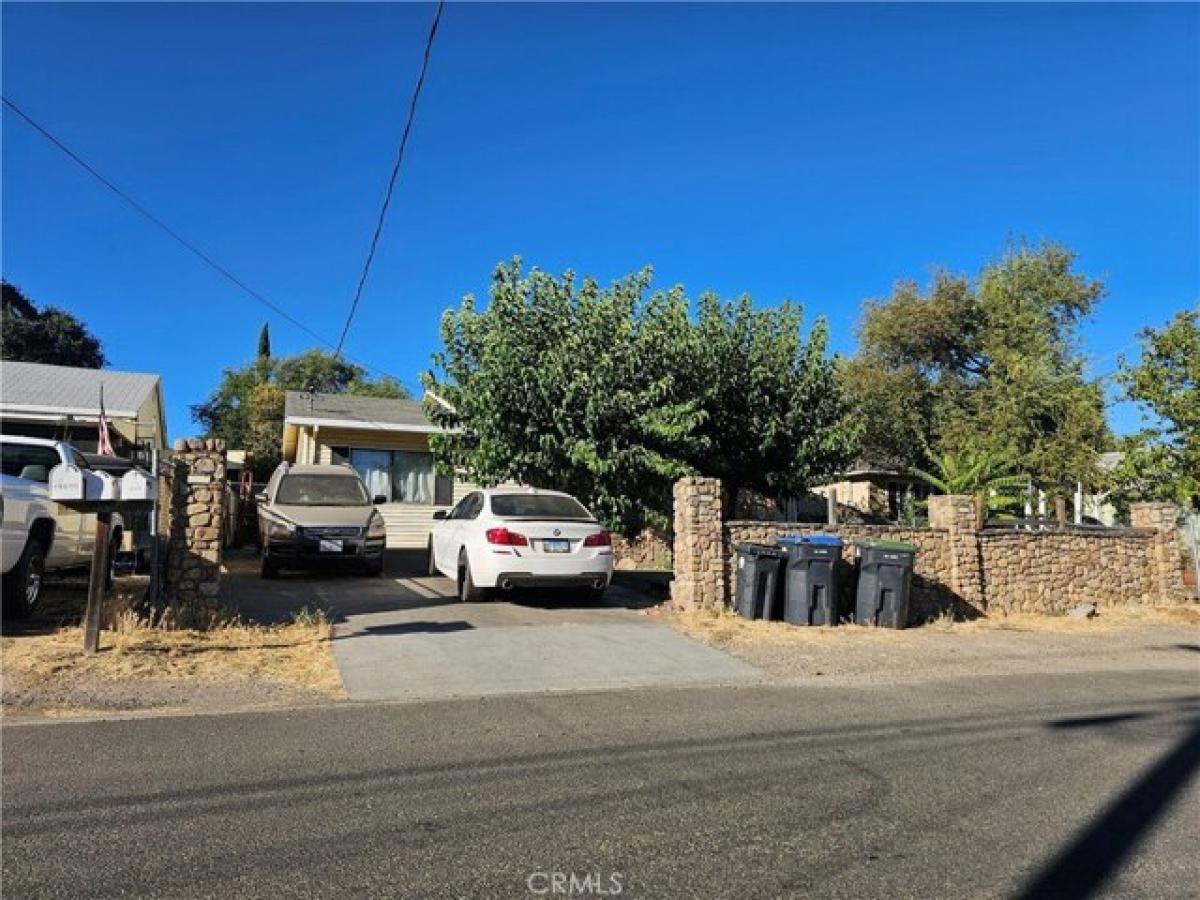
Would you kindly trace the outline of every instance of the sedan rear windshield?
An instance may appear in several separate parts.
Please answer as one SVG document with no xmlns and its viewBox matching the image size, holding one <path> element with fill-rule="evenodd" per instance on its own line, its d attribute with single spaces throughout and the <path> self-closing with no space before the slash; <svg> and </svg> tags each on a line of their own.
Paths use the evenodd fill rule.
<svg viewBox="0 0 1200 900">
<path fill-rule="evenodd" d="M 360 480 L 354 477 L 335 475 L 310 475 L 294 474 L 283 477 L 275 498 L 276 503 L 282 505 L 321 506 L 360 506 L 369 504 L 369 499 Z"/>
<path fill-rule="evenodd" d="M 510 518 L 528 518 L 562 520 L 584 520 L 591 521 L 592 517 L 580 503 L 571 497 L 551 495 L 510 494 L 512 495 L 493 495 L 491 499 L 491 508 L 494 516 Z"/>
</svg>

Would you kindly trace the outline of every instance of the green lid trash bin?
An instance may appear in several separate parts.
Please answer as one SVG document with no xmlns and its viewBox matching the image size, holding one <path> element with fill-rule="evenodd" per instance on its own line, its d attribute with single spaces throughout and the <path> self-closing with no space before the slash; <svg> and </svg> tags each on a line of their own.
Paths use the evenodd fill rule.
<svg viewBox="0 0 1200 900">
<path fill-rule="evenodd" d="M 907 625 L 912 572 L 917 549 L 915 545 L 903 541 L 871 539 L 855 542 L 858 549 L 858 582 L 856 596 L 855 620 L 859 624 L 901 629 Z"/>
<path fill-rule="evenodd" d="M 746 543 L 735 545 L 736 556 L 735 585 L 735 608 L 739 615 L 751 619 L 759 618 L 773 619 L 778 617 L 776 612 L 780 567 L 786 555 L 780 548 L 761 544 Z"/>
</svg>

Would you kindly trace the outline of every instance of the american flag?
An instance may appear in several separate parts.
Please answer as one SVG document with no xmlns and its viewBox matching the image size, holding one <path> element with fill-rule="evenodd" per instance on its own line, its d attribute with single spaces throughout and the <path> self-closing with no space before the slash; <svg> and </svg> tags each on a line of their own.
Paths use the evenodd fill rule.
<svg viewBox="0 0 1200 900">
<path fill-rule="evenodd" d="M 105 411 L 103 386 L 101 383 L 100 390 L 100 396 L 98 430 L 97 453 L 111 456 L 115 455 L 110 437 L 108 424 Z"/>
</svg>

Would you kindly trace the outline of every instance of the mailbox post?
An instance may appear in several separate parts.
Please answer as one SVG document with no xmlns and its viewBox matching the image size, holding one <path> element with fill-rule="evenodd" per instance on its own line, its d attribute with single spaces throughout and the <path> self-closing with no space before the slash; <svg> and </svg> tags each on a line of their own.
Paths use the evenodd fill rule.
<svg viewBox="0 0 1200 900">
<path fill-rule="evenodd" d="M 90 655 L 99 650 L 99 632 L 108 579 L 111 526 L 113 512 L 135 513 L 151 508 L 157 496 L 157 480 L 146 473 L 134 469 L 118 479 L 107 474 L 82 470 L 72 465 L 59 465 L 52 470 L 49 477 L 51 499 L 71 509 L 96 515 L 95 538 L 84 619 L 84 652 Z"/>
<path fill-rule="evenodd" d="M 95 538 L 84 619 L 84 651 L 88 654 L 98 653 L 101 614 L 105 598 L 109 565 L 109 549 L 112 511 L 97 511 L 96 518 Z"/>
</svg>

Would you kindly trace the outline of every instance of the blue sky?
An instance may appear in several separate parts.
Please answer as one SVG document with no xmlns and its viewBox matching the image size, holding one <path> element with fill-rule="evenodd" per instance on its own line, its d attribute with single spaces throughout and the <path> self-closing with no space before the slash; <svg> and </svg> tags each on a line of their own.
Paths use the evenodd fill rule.
<svg viewBox="0 0 1200 900">
<path fill-rule="evenodd" d="M 761 304 L 791 297 L 830 319 L 835 349 L 850 353 L 861 300 L 884 295 L 897 278 L 927 279 L 933 264 L 974 272 L 1014 235 L 1061 240 L 1078 251 L 1082 270 L 1106 278 L 1111 292 L 1084 333 L 1098 373 L 1110 371 L 1139 328 L 1161 321 L 1200 298 L 1200 8 L 1195 5 L 825 6 L 451 4 L 445 12 L 406 165 L 348 348 L 351 356 L 398 375 L 413 388 L 437 344 L 439 314 L 468 291 L 484 295 L 493 264 L 516 254 L 538 267 L 613 277 L 652 263 L 659 284 L 753 296 Z M 339 332 L 367 246 L 433 9 L 432 4 L 5 5 L 3 9 L 3 93 L 239 276 L 332 340 Z M 187 407 L 215 387 L 220 369 L 250 359 L 262 321 L 270 320 L 276 353 L 300 351 L 313 341 L 250 300 L 142 220 L 6 111 L 3 122 L 3 272 L 35 299 L 75 311 L 101 337 L 114 368 L 163 373 L 172 436 L 194 433 Z M 1122 431 L 1137 423 L 1131 410 L 1113 415 Z"/>
</svg>

